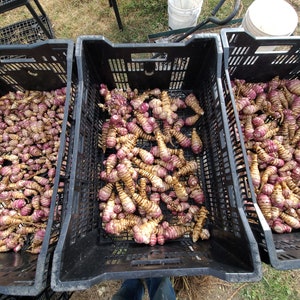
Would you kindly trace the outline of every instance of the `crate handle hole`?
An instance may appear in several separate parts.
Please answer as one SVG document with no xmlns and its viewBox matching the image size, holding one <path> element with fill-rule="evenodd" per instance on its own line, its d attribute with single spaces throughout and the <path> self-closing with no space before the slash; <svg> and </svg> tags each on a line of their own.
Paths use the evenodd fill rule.
<svg viewBox="0 0 300 300">
<path fill-rule="evenodd" d="M 141 53 L 131 53 L 131 60 L 134 62 L 152 61 L 167 61 L 168 54 L 164 52 L 158 53 L 152 53 L 154 52 L 148 53 L 143 52 Z"/>
<path fill-rule="evenodd" d="M 262 45 L 264 46 L 260 46 L 256 49 L 255 54 L 262 54 L 279 53 L 286 53 L 290 51 L 292 47 L 291 45 Z"/>
</svg>

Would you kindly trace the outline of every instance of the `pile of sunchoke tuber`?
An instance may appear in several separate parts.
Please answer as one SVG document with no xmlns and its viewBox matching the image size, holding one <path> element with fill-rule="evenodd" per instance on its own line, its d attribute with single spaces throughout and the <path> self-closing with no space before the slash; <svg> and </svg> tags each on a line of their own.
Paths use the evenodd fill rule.
<svg viewBox="0 0 300 300">
<path fill-rule="evenodd" d="M 41 247 L 45 234 L 49 215 L 60 142 L 61 129 L 64 116 L 64 107 L 66 95 L 66 89 L 63 88 L 51 91 L 24 91 L 10 92 L 0 98 L 0 220 L 0 252 L 17 251 L 23 250 L 35 254 L 40 253 Z M 51 237 L 51 243 L 55 241 L 56 237 Z"/>
<path fill-rule="evenodd" d="M 168 240 L 172 240 L 190 234 L 193 242 L 203 239 L 208 239 L 210 235 L 208 230 L 205 226 L 208 214 L 204 201 L 204 193 L 197 175 L 198 164 L 196 158 L 202 150 L 203 146 L 202 141 L 194 126 L 204 112 L 194 94 L 190 93 L 182 99 L 178 97 L 172 97 L 167 91 L 157 88 L 140 92 L 136 90 L 110 89 L 104 84 L 100 84 L 100 93 L 104 102 L 98 105 L 108 113 L 108 117 L 102 125 L 101 140 L 101 147 L 105 154 L 104 165 L 99 178 L 103 184 L 98 193 L 100 213 L 103 227 L 108 234 L 117 235 L 124 233 L 131 235 L 136 243 L 148 244 L 152 246 L 157 244 L 162 245 Z M 179 110 L 189 110 L 191 114 L 180 117 Z"/>
<path fill-rule="evenodd" d="M 245 82 L 245 80 L 236 79 L 232 81 L 232 85 L 235 96 L 235 102 L 241 124 L 246 147 L 248 154 L 248 158 L 253 186 L 254 186 L 258 204 L 270 227 L 274 232 L 281 233 L 289 232 L 300 228 L 300 188 L 299 184 L 300 180 L 300 79 L 281 79 L 278 75 L 268 82 L 253 83 Z"/>
</svg>

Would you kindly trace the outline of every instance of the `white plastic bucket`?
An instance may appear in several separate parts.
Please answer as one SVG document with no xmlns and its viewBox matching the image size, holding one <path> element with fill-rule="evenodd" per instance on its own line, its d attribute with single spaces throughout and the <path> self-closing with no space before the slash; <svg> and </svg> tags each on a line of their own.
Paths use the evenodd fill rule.
<svg viewBox="0 0 300 300">
<path fill-rule="evenodd" d="M 242 22 L 242 26 L 246 32 L 250 33 L 254 36 L 287 36 L 291 35 L 295 30 L 297 26 L 298 22 L 298 18 L 297 14 L 295 10 L 290 4 L 283 0 L 255 0 L 248 8 Z"/>
<path fill-rule="evenodd" d="M 197 21 L 201 11 L 203 0 L 168 0 L 168 25 L 170 29 L 174 30 L 183 28 L 192 27 L 197 25 Z"/>
</svg>

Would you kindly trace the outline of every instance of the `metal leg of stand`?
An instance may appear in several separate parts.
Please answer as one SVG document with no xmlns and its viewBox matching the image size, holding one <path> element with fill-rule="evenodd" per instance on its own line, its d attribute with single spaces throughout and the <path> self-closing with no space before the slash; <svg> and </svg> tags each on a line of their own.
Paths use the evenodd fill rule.
<svg viewBox="0 0 300 300">
<path fill-rule="evenodd" d="M 121 19 L 118 8 L 117 1 L 115 0 L 109 0 L 109 3 L 110 7 L 113 7 L 114 11 L 117 21 L 118 25 L 120 30 L 123 30 L 123 27 Z"/>
<path fill-rule="evenodd" d="M 39 17 L 29 2 L 26 5 L 26 6 L 30 12 L 42 29 L 49 39 L 53 38 L 53 36 L 51 32 L 49 32 L 41 21 Z M 40 11 L 41 11 L 42 15 L 46 17 L 46 15 L 42 8 L 37 0 L 34 0 L 36 4 Z"/>
</svg>

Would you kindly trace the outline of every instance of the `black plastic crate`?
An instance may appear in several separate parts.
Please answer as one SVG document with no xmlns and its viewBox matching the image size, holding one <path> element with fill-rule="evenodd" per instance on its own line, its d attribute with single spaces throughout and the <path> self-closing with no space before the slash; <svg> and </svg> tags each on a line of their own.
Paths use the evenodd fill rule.
<svg viewBox="0 0 300 300">
<path fill-rule="evenodd" d="M 67 167 L 69 158 L 68 152 L 72 138 L 71 134 L 73 109 L 76 90 L 75 82 L 77 73 L 75 73 L 73 66 L 74 42 L 67 40 L 58 40 L 52 39 L 47 41 L 29 45 L 12 45 L 0 46 L 0 95 L 2 96 L 11 91 L 19 91 L 32 90 L 49 91 L 60 88 L 66 87 L 66 97 L 63 122 L 61 128 L 60 145 L 56 167 L 56 171 L 50 210 L 47 224 L 46 233 L 41 250 L 39 254 L 31 254 L 24 249 L 16 253 L 12 252 L 0 253 L 0 261 L 1 265 L 0 276 L 0 293 L 5 295 L 28 296 L 36 296 L 45 290 L 50 284 L 50 270 L 55 243 L 50 245 L 50 237 L 58 237 L 61 223 L 61 219 L 57 218 L 54 219 L 54 213 L 59 209 L 64 208 L 64 191 L 57 188 L 68 180 L 68 171 Z"/>
<path fill-rule="evenodd" d="M 296 269 L 300 268 L 300 234 L 299 229 L 290 233 L 279 234 L 272 232 L 257 203 L 249 170 L 249 166 L 238 114 L 235 105 L 233 105 L 234 97 L 231 88 L 230 81 L 234 79 L 244 79 L 248 82 L 268 82 L 276 76 L 286 79 L 300 78 L 300 36 L 280 37 L 263 37 L 255 38 L 247 33 L 241 28 L 237 29 L 225 29 L 221 30 L 221 37 L 223 45 L 225 61 L 223 76 L 224 97 L 230 126 L 233 129 L 233 124 L 237 123 L 236 128 L 239 132 L 238 136 L 233 130 L 230 135 L 234 144 L 242 149 L 239 160 L 244 164 L 245 163 L 246 169 L 241 169 L 245 174 L 245 181 L 250 195 L 247 203 L 243 203 L 245 212 L 259 246 L 261 258 L 264 262 L 269 263 L 276 269 L 281 270 Z M 253 214 L 253 206 L 255 207 L 257 214 Z"/>
<path fill-rule="evenodd" d="M 71 292 L 55 292 L 49 288 L 48 288 L 43 291 L 43 292 L 36 296 L 28 297 L 30 296 L 18 296 L 6 295 L 0 294 L 0 300 L 23 300 L 27 299 L 34 300 L 67 300 L 71 298 L 72 294 Z"/>
<path fill-rule="evenodd" d="M 78 38 L 75 51 L 77 60 L 79 85 L 76 123 L 70 184 L 66 187 L 69 191 L 68 209 L 54 254 L 51 281 L 51 287 L 56 291 L 84 289 L 104 280 L 170 276 L 199 275 L 212 275 L 228 281 L 258 281 L 261 277 L 261 264 L 257 244 L 242 209 L 238 204 L 242 201 L 243 182 L 237 182 L 235 151 L 231 143 L 223 100 L 223 95 L 220 76 L 222 51 L 219 35 L 209 34 L 197 35 L 186 43 L 154 44 L 112 44 L 101 36 L 84 36 Z M 157 87 L 173 93 L 186 93 L 192 91 L 198 96 L 205 111 L 203 118 L 197 128 L 205 146 L 204 154 L 197 158 L 202 184 L 205 190 L 206 206 L 210 213 L 209 222 L 211 236 L 209 240 L 192 243 L 190 237 L 186 237 L 160 245 L 153 246 L 137 244 L 129 237 L 114 238 L 107 235 L 101 228 L 99 213 L 98 191 L 103 183 L 99 178 L 99 173 L 103 166 L 104 155 L 99 145 L 103 121 L 107 118 L 98 105 L 102 101 L 99 92 L 99 83 L 105 83 L 110 88 L 136 88 L 140 91 Z"/>
<path fill-rule="evenodd" d="M 35 18 L 30 18 L 32 19 L 27 19 L 7 26 L 0 29 L 0 45 L 21 44 L 30 44 L 41 41 L 45 41 L 49 38 L 47 36 L 40 26 Z M 52 27 L 50 22 L 47 16 L 39 16 L 39 19 L 49 32 L 53 35 L 52 31 Z"/>
</svg>

